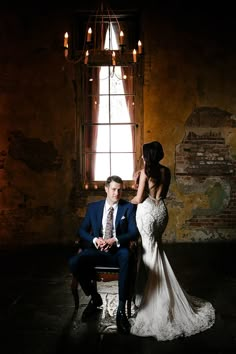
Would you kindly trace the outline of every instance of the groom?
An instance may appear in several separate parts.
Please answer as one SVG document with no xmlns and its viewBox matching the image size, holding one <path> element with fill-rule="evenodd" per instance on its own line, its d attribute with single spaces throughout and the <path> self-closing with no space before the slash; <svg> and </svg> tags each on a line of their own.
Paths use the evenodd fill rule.
<svg viewBox="0 0 236 354">
<path fill-rule="evenodd" d="M 135 205 L 121 198 L 123 182 L 119 176 L 114 175 L 107 178 L 105 185 L 106 199 L 89 203 L 85 217 L 80 227 L 77 232 L 77 234 L 85 245 L 82 252 L 72 257 L 69 261 L 70 269 L 72 273 L 78 280 L 85 294 L 92 297 L 82 315 L 82 320 L 86 320 L 91 315 L 102 305 L 102 299 L 93 280 L 95 276 L 94 266 L 115 266 L 120 268 L 118 281 L 119 297 L 118 307 L 116 316 L 117 328 L 119 332 L 126 334 L 130 333 L 130 325 L 125 312 L 125 304 L 127 299 L 128 275 L 130 254 L 129 245 L 130 241 L 138 240 L 138 231 L 135 218 L 136 210 Z M 112 231 L 109 224 L 110 208 L 113 207 L 111 219 Z M 108 231 L 112 234 L 107 235 Z"/>
</svg>

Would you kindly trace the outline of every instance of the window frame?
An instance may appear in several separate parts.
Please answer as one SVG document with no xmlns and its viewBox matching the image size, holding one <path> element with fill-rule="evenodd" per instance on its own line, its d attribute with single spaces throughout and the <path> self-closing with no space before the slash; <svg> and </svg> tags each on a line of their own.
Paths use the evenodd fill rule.
<svg viewBox="0 0 236 354">
<path fill-rule="evenodd" d="M 85 160 L 86 153 L 84 147 L 84 130 L 86 118 L 86 107 L 84 97 L 85 93 L 83 88 L 86 87 L 86 70 L 88 70 L 88 66 L 84 65 L 84 63 L 80 61 L 75 66 L 75 86 L 78 87 L 75 98 L 76 102 L 75 129 L 76 141 L 77 145 L 76 170 L 80 173 L 76 173 L 80 188 L 89 190 L 104 189 L 104 181 L 89 180 L 86 175 Z M 134 122 L 130 122 L 134 127 L 134 146 L 133 151 L 135 155 L 134 162 L 134 171 L 140 168 L 140 163 L 141 149 L 143 142 L 143 68 L 143 59 L 141 56 L 137 63 L 130 63 L 133 69 L 133 92 L 135 104 Z M 131 17 L 129 12 L 128 17 L 124 14 L 120 15 L 119 20 L 125 21 L 127 19 L 126 27 L 130 20 L 134 21 L 137 26 L 137 16 L 132 15 Z M 124 180 L 124 189 L 134 189 L 133 180 Z M 132 55 L 131 51 L 127 51 L 127 55 Z M 90 64 L 90 67 L 96 65 Z M 129 33 L 128 28 L 126 33 Z M 78 51 L 78 48 L 74 49 Z M 138 39 L 138 34 L 136 36 Z M 103 65 L 107 65 L 107 63 Z"/>
</svg>

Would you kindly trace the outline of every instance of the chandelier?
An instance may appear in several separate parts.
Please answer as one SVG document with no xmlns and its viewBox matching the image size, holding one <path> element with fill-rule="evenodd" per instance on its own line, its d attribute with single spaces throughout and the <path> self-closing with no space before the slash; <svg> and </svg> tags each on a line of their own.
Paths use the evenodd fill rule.
<svg viewBox="0 0 236 354">
<path fill-rule="evenodd" d="M 104 9 L 103 4 L 100 7 L 95 13 L 90 13 L 87 19 L 87 22 L 83 29 L 83 33 L 72 33 L 66 32 L 64 35 L 64 56 L 67 61 L 75 64 L 80 63 L 90 66 L 121 66 L 134 65 L 138 63 L 143 53 L 142 40 L 138 39 L 135 44 L 134 38 L 136 34 L 132 32 L 133 40 L 130 42 L 126 36 L 125 28 L 126 19 L 126 15 L 123 14 L 117 15 L 109 8 Z M 76 48 L 76 36 L 80 37 L 80 43 L 82 37 L 84 41 L 80 44 L 80 48 Z M 130 48 L 131 42 L 134 46 Z"/>
</svg>

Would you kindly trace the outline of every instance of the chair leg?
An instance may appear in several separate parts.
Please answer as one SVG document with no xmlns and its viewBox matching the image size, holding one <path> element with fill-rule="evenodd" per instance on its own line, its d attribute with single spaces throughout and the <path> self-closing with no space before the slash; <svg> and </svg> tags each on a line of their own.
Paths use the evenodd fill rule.
<svg viewBox="0 0 236 354">
<path fill-rule="evenodd" d="M 78 286 L 78 282 L 76 278 L 72 275 L 71 288 L 72 294 L 74 299 L 75 309 L 77 310 L 79 307 L 79 301 Z"/>
</svg>

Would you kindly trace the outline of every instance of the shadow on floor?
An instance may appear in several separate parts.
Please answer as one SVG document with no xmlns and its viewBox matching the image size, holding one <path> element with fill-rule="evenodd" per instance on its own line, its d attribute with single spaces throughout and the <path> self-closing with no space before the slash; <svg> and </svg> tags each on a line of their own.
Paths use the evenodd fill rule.
<svg viewBox="0 0 236 354">
<path fill-rule="evenodd" d="M 70 290 L 71 277 L 68 270 L 68 258 L 73 252 L 70 247 L 41 246 L 22 250 L 0 250 L 0 274 L 1 280 L 0 303 L 0 341 L 3 354 L 87 354 L 91 353 L 102 354 L 110 353 L 119 354 L 133 353 L 137 354 L 198 353 L 231 354 L 236 353 L 236 264 L 235 259 L 236 243 L 215 243 L 213 244 L 186 244 L 164 245 L 166 254 L 179 281 L 189 294 L 201 297 L 210 301 L 216 309 L 216 324 L 207 331 L 188 338 L 181 338 L 167 342 L 158 342 L 152 338 L 141 338 L 130 335 L 126 336 L 117 333 L 111 320 L 111 333 L 102 333 L 98 327 L 103 312 L 98 313 L 97 317 L 85 323 L 81 323 L 81 314 L 88 300 L 80 290 L 80 309 L 75 313 L 73 301 Z M 99 283 L 99 289 L 103 296 L 116 293 L 116 284 Z"/>
</svg>

